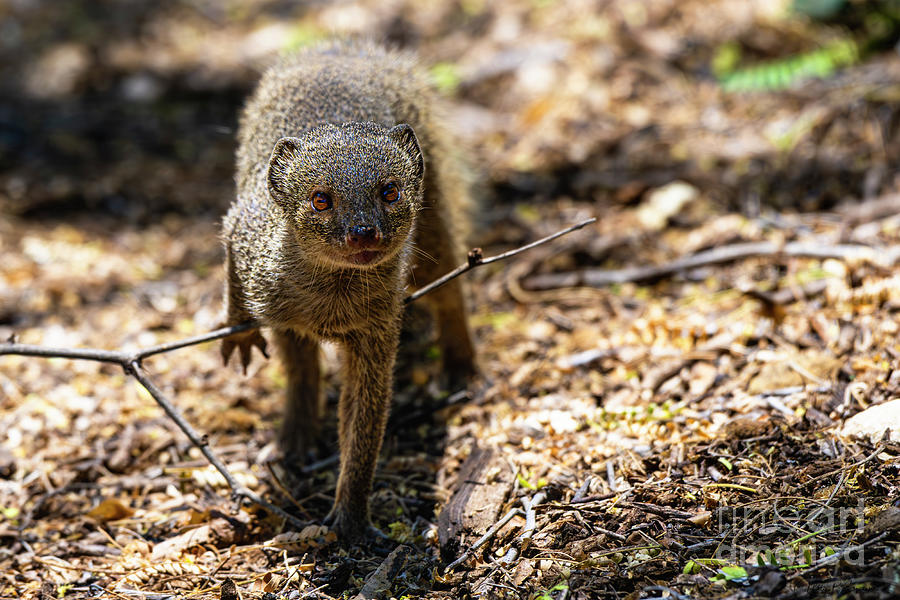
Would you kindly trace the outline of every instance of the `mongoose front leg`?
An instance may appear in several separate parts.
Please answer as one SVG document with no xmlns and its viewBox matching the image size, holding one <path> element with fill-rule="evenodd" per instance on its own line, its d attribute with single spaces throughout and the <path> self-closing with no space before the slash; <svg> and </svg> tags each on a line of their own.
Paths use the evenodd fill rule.
<svg viewBox="0 0 900 600">
<path fill-rule="evenodd" d="M 302 462 L 319 432 L 322 409 L 320 390 L 320 370 L 318 342 L 308 337 L 296 334 L 290 331 L 275 331 L 275 340 L 280 352 L 287 376 L 286 409 L 280 436 L 280 445 L 286 464 L 291 465 Z"/>
<path fill-rule="evenodd" d="M 245 297 L 238 277 L 234 270 L 235 268 L 230 245 L 226 249 L 226 319 L 222 326 L 234 326 L 250 320 L 252 317 L 245 307 Z M 267 358 L 267 342 L 258 329 L 252 329 L 241 333 L 235 334 L 223 339 L 220 348 L 224 364 L 226 365 L 235 348 L 239 349 L 240 359 L 245 373 L 251 359 L 251 352 L 254 345 Z"/>
<path fill-rule="evenodd" d="M 325 522 L 344 540 L 358 539 L 371 528 L 368 501 L 372 486 L 375 467 L 381 446 L 390 403 L 393 370 L 400 327 L 395 325 L 390 332 L 381 331 L 349 335 L 345 344 L 344 382 L 339 404 L 340 471 L 334 505 Z"/>
</svg>

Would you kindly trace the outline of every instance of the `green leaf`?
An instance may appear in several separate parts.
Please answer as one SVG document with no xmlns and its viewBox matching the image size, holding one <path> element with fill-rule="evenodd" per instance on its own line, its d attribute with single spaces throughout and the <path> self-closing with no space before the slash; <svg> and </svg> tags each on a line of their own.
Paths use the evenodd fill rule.
<svg viewBox="0 0 900 600">
<path fill-rule="evenodd" d="M 682 573 L 686 575 L 699 573 L 701 569 L 701 565 L 693 560 L 688 560 L 683 569 Z"/>
<path fill-rule="evenodd" d="M 551 595 L 553 592 L 557 592 L 570 589 L 566 582 L 562 582 L 557 584 L 548 590 L 543 590 L 533 597 L 533 600 L 554 600 L 553 596 Z"/>
<path fill-rule="evenodd" d="M 388 537 L 397 542 L 402 543 L 407 543 L 412 541 L 416 538 L 414 532 L 408 524 L 402 521 L 396 521 L 388 524 Z"/>
<path fill-rule="evenodd" d="M 537 486 L 528 481 L 521 473 L 517 473 L 517 480 L 521 486 L 527 489 L 532 490 L 536 490 Z"/>
<path fill-rule="evenodd" d="M 430 70 L 432 80 L 437 88 L 443 93 L 449 95 L 455 93 L 461 81 L 461 77 L 455 64 L 448 62 L 441 62 L 433 65 Z"/>
<path fill-rule="evenodd" d="M 741 49 L 739 44 L 733 40 L 720 45 L 715 49 L 711 64 L 713 72 L 717 77 L 723 77 L 733 72 L 737 67 L 741 59 Z"/>
<path fill-rule="evenodd" d="M 830 76 L 839 68 L 858 62 L 860 53 L 858 43 L 850 37 L 837 41 L 817 50 L 738 69 L 717 71 L 714 63 L 713 69 L 723 89 L 730 92 L 771 91 L 787 88 L 802 80 L 818 77 L 822 78 Z"/>
<path fill-rule="evenodd" d="M 744 567 L 736 566 L 726 566 L 719 569 L 720 572 L 726 581 L 741 581 L 747 579 L 748 575 L 746 570 Z"/>
<path fill-rule="evenodd" d="M 316 43 L 324 38 L 321 28 L 305 23 L 300 23 L 291 28 L 284 45 L 284 51 L 289 52 L 298 50 Z"/>
</svg>

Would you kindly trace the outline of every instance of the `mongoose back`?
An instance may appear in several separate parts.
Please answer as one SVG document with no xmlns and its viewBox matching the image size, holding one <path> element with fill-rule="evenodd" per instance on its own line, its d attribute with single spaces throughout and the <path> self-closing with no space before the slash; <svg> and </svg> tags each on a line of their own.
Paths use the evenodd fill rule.
<svg viewBox="0 0 900 600">
<path fill-rule="evenodd" d="M 356 539 L 370 528 L 368 499 L 389 409 L 404 290 L 412 270 L 418 283 L 427 283 L 464 261 L 461 235 L 466 229 L 467 190 L 453 157 L 455 150 L 440 123 L 438 101 L 426 78 L 409 57 L 367 43 L 336 43 L 303 51 L 281 61 L 265 73 L 241 116 L 237 157 L 237 196 L 224 220 L 223 235 L 226 248 L 226 323 L 234 325 L 253 318 L 271 329 L 287 372 L 287 406 L 280 439 L 286 459 L 300 460 L 319 429 L 320 407 L 318 341 L 335 340 L 343 347 L 341 393 L 338 407 L 340 467 L 334 505 L 326 520 L 344 541 Z M 454 378 L 474 372 L 473 346 L 466 320 L 462 290 L 458 279 L 432 293 L 445 370 Z M 224 339 L 222 353 L 226 361 L 236 347 L 246 368 L 253 345 L 264 351 L 266 341 L 256 330 Z"/>
</svg>

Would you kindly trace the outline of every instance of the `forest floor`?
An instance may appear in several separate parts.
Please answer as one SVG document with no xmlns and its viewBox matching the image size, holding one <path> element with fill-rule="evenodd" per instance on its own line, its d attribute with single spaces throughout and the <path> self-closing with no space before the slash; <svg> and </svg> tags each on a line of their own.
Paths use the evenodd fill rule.
<svg viewBox="0 0 900 600">
<path fill-rule="evenodd" d="M 223 273 L 218 221 L 230 201 L 236 114 L 262 66 L 275 51 L 316 41 L 330 31 L 373 36 L 417 51 L 453 104 L 448 119 L 474 158 L 479 228 L 471 243 L 492 256 L 593 216 L 598 222 L 549 244 L 467 274 L 481 374 L 465 391 L 444 389 L 428 316 L 413 303 L 396 372 L 395 400 L 372 495 L 373 521 L 391 540 L 346 548 L 320 523 L 330 507 L 336 479 L 334 416 L 327 423 L 316 461 L 293 473 L 273 460 L 285 378 L 279 363 L 256 357 L 245 376 L 237 365 L 222 366 L 216 342 L 147 358 L 145 369 L 243 485 L 311 525 L 299 530 L 255 505 L 234 503 L 223 480 L 141 387 L 114 364 L 0 355 L 0 598 L 469 598 L 893 598 L 900 588 L 900 341 L 900 83 L 900 55 L 874 50 L 825 78 L 799 81 L 787 88 L 727 91 L 710 66 L 739 47 L 749 63 L 821 47 L 857 31 L 782 16 L 783 2 L 510 1 L 317 3 L 301 10 L 289 2 L 35 2 L 0 6 L 0 339 L 49 346 L 133 350 L 210 331 L 221 321 Z M 323 351 L 331 409 L 338 395 L 337 349 Z"/>
</svg>

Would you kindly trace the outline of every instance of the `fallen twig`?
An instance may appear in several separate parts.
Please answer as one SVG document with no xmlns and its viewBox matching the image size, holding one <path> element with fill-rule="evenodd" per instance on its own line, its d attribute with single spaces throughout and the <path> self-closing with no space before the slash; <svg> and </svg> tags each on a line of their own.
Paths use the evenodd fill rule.
<svg viewBox="0 0 900 600">
<path fill-rule="evenodd" d="M 0 355 L 17 355 L 64 358 L 98 361 L 120 365 L 127 374 L 135 378 L 147 391 L 189 439 L 203 454 L 209 462 L 224 478 L 231 489 L 234 496 L 244 498 L 287 520 L 297 527 L 302 527 L 307 524 L 257 495 L 238 482 L 226 467 L 211 450 L 205 437 L 197 434 L 148 376 L 142 365 L 142 359 L 156 354 L 217 339 L 256 327 L 256 323 L 248 322 L 236 326 L 221 328 L 209 333 L 179 341 L 147 348 L 131 352 L 90 349 L 55 348 L 15 343 L 0 344 Z"/>
<path fill-rule="evenodd" d="M 863 465 L 867 463 L 884 451 L 884 445 L 880 443 L 875 447 L 874 451 L 862 459 L 848 465 L 845 465 L 839 468 L 822 474 L 812 478 L 804 483 L 806 486 L 839 473 L 843 476 L 844 472 Z"/>
<path fill-rule="evenodd" d="M 480 247 L 470 251 L 468 255 L 468 262 L 460 266 L 408 296 L 404 300 L 404 304 L 410 303 L 447 283 L 451 280 L 476 267 L 507 259 L 528 250 L 558 238 L 595 222 L 597 218 L 590 218 L 545 237 L 515 249 L 491 257 L 483 258 Z"/>
<path fill-rule="evenodd" d="M 621 506 L 645 511 L 666 518 L 686 521 L 690 521 L 695 515 L 691 513 L 643 502 L 634 502 L 626 501 L 618 504 Z"/>
<path fill-rule="evenodd" d="M 64 358 L 88 360 L 118 364 L 125 368 L 132 363 L 141 363 L 143 359 L 158 354 L 226 337 L 238 333 L 259 327 L 255 321 L 248 321 L 237 325 L 220 328 L 207 333 L 164 344 L 152 346 L 132 352 L 85 348 L 63 348 L 13 343 L 0 344 L 0 355 L 14 355 L 35 356 L 49 358 Z"/>
<path fill-rule="evenodd" d="M 817 561 L 805 569 L 795 573 L 795 577 L 801 577 L 806 575 L 830 564 L 835 563 L 843 559 L 847 555 L 855 552 L 860 553 L 867 547 L 881 540 L 887 536 L 889 532 L 882 532 L 882 533 L 860 544 L 852 546 L 848 544 L 838 552 L 820 557 Z"/>
<path fill-rule="evenodd" d="M 473 544 L 467 549 L 454 561 L 445 568 L 444 572 L 447 573 L 467 560 L 471 555 L 488 541 L 507 523 L 514 517 L 523 514 L 521 510 L 517 508 L 511 509 Z"/>
<path fill-rule="evenodd" d="M 627 268 L 618 270 L 589 269 L 573 272 L 540 274 L 526 278 L 523 282 L 523 287 L 528 290 L 542 290 L 578 286 L 601 287 L 614 284 L 646 282 L 658 279 L 691 269 L 751 258 L 775 256 L 786 257 L 825 259 L 831 258 L 851 262 L 867 262 L 887 268 L 895 265 L 900 259 L 900 246 L 880 248 L 854 244 L 838 244 L 791 242 L 782 245 L 772 242 L 751 242 L 724 246 L 685 257 L 660 265 Z"/>
<path fill-rule="evenodd" d="M 620 495 L 618 492 L 612 492 L 603 494 L 589 496 L 585 496 L 578 498 L 573 498 L 570 502 L 570 504 L 582 504 L 600 501 L 603 501 L 615 498 Z"/>
<path fill-rule="evenodd" d="M 582 501 L 586 494 L 592 481 L 592 476 L 587 476 L 582 484 L 576 492 L 570 502 L 573 503 L 577 503 Z"/>
<path fill-rule="evenodd" d="M 794 286 L 777 290 L 772 292 L 758 290 L 750 288 L 740 290 L 749 297 L 755 298 L 771 306 L 777 306 L 789 304 L 802 300 L 813 298 L 821 294 L 827 289 L 828 281 L 824 279 L 820 279 L 799 287 Z"/>
<path fill-rule="evenodd" d="M 546 492 L 540 490 L 532 497 L 522 497 L 522 503 L 525 514 L 526 523 L 521 534 L 517 538 L 521 545 L 521 551 L 524 552 L 530 542 L 536 526 L 536 512 L 535 507 L 539 504 L 543 502 L 546 497 Z M 502 562 L 507 564 L 512 562 L 519 555 L 519 549 L 511 548 L 503 558 Z"/>
<path fill-rule="evenodd" d="M 843 205 L 838 207 L 837 211 L 841 214 L 842 222 L 847 226 L 854 226 L 881 218 L 897 214 L 900 210 L 900 193 L 893 193 L 864 201 L 856 200 L 850 201 Z"/>
</svg>

